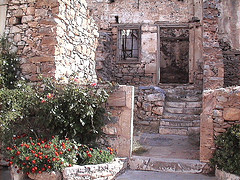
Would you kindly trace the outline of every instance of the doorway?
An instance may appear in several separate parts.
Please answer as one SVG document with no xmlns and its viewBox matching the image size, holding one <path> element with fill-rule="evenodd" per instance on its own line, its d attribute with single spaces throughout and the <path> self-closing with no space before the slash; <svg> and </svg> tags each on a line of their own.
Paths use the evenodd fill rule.
<svg viewBox="0 0 240 180">
<path fill-rule="evenodd" d="M 159 56 L 160 64 L 159 62 L 160 79 L 160 83 L 165 83 L 172 84 L 170 83 L 184 84 L 189 83 L 189 30 L 188 26 L 159 26 L 158 37 L 159 35 Z"/>
</svg>

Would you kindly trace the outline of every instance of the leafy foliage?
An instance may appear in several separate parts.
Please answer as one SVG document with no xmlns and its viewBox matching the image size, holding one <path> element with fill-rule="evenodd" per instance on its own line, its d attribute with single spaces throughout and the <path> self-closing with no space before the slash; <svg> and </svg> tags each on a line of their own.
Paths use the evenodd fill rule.
<svg viewBox="0 0 240 180">
<path fill-rule="evenodd" d="M 10 44 L 7 40 L 6 38 L 1 38 L 0 41 L 0 84 L 3 86 L 11 89 L 14 88 L 14 85 L 17 80 L 18 82 L 20 72 L 20 68 L 19 61 L 15 53 L 12 53 L 10 50 Z"/>
<path fill-rule="evenodd" d="M 109 148 L 106 150 L 102 150 L 90 148 L 88 146 L 77 143 L 73 140 L 69 140 L 68 138 L 61 140 L 57 137 L 53 137 L 49 140 L 38 138 L 40 139 L 34 139 L 31 137 L 28 138 L 26 134 L 20 136 L 14 137 L 14 143 L 12 147 L 7 147 L 7 152 L 10 158 L 9 165 L 14 165 L 19 168 L 18 172 L 22 171 L 27 174 L 32 173 L 38 173 L 54 171 L 61 171 L 66 167 L 70 167 L 80 162 L 83 164 L 96 164 L 108 162 L 112 161 L 116 157 L 113 149 Z"/>
<path fill-rule="evenodd" d="M 216 150 L 211 161 L 212 165 L 216 165 L 217 167 L 218 168 L 227 172 L 235 174 L 240 175 L 240 129 L 240 125 L 234 125 L 227 130 L 227 131 L 220 135 L 216 138 Z"/>
<path fill-rule="evenodd" d="M 56 134 L 62 139 L 68 137 L 84 144 L 90 144 L 90 142 L 95 140 L 101 133 L 101 129 L 106 119 L 106 113 L 104 105 L 109 95 L 108 94 L 111 90 L 111 88 L 101 88 L 96 84 L 91 84 L 84 86 L 79 85 L 73 80 L 66 84 L 63 84 L 58 81 L 50 79 L 45 79 L 42 84 L 38 84 L 34 86 L 25 84 L 24 82 L 19 82 L 15 87 L 15 89 L 4 88 L 0 89 L 0 102 L 2 107 L 1 111 L 0 120 L 1 128 L 3 133 L 2 138 L 5 138 L 4 142 L 11 143 L 11 137 L 22 133 L 31 134 L 37 138 L 42 136 L 43 134 L 46 138 Z"/>
</svg>

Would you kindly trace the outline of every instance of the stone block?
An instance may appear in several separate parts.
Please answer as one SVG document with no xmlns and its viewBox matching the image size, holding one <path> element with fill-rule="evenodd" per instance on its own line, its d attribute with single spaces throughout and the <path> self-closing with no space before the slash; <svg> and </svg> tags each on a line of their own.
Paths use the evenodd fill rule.
<svg viewBox="0 0 240 180">
<path fill-rule="evenodd" d="M 116 107 L 126 106 L 126 92 L 122 91 L 116 91 L 118 92 L 113 92 L 115 93 L 111 94 L 107 102 L 108 107 L 109 106 Z"/>
<path fill-rule="evenodd" d="M 50 56 L 43 56 L 41 57 L 34 57 L 29 59 L 29 61 L 33 63 L 48 62 L 54 62 L 54 57 Z"/>
<path fill-rule="evenodd" d="M 233 121 L 240 120 L 240 109 L 238 108 L 224 108 L 223 112 L 223 116 L 224 120 L 231 121 Z"/>
<path fill-rule="evenodd" d="M 146 64 L 145 69 L 145 74 L 151 74 L 156 73 L 156 64 L 154 63 L 149 63 L 151 64 Z"/>
<path fill-rule="evenodd" d="M 161 115 L 163 114 L 163 107 L 153 107 L 152 112 L 156 114 Z"/>
<path fill-rule="evenodd" d="M 143 102 L 142 104 L 142 108 L 146 111 L 148 111 L 148 112 L 152 110 L 152 104 L 147 102 Z"/>
<path fill-rule="evenodd" d="M 145 97 L 146 100 L 151 102 L 160 101 L 164 101 L 165 99 L 165 95 L 162 93 L 158 93 L 154 94 L 150 94 Z"/>
</svg>

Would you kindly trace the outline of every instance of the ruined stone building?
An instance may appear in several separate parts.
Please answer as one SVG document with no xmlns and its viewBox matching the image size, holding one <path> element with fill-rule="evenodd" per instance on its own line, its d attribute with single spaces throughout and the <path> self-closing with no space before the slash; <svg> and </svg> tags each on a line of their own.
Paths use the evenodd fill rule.
<svg viewBox="0 0 240 180">
<path fill-rule="evenodd" d="M 240 121 L 240 94 L 239 90 L 240 78 L 240 2 L 236 0 L 138 0 L 10 0 L 0 0 L 0 34 L 8 37 L 13 44 L 13 49 L 20 55 L 23 73 L 25 77 L 33 81 L 37 81 L 37 76 L 41 74 L 58 78 L 67 77 L 74 72 L 84 81 L 95 81 L 99 78 L 117 82 L 123 85 L 130 85 L 135 87 L 134 127 L 134 133 L 159 133 L 163 135 L 183 135 L 200 134 L 200 159 L 203 163 L 208 161 L 214 149 L 214 137 L 231 125 Z"/>
</svg>

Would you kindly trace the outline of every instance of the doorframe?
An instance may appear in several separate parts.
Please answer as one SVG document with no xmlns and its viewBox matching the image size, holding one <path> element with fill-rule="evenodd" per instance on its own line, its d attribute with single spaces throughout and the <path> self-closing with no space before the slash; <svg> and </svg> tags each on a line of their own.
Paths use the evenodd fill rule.
<svg viewBox="0 0 240 180">
<path fill-rule="evenodd" d="M 189 79 L 188 83 L 192 84 L 193 82 L 194 84 L 194 77 L 195 63 L 196 65 L 195 58 L 195 46 L 196 42 L 195 37 L 196 26 L 195 24 L 191 25 L 190 23 L 169 24 L 163 23 L 157 23 L 157 54 L 156 73 L 156 84 L 159 84 L 160 82 L 161 70 L 160 63 L 161 59 L 160 52 L 160 44 L 161 40 L 160 33 L 161 28 L 185 28 L 189 29 L 189 60 L 188 58 L 189 64 Z"/>
</svg>

